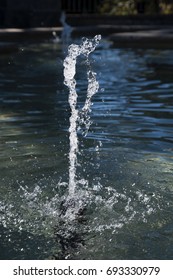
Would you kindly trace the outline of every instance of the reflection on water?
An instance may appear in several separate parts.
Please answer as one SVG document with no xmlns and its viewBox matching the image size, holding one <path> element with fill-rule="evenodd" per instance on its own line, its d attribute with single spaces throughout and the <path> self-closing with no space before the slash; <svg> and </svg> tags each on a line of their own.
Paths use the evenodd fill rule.
<svg viewBox="0 0 173 280">
<path fill-rule="evenodd" d="M 92 66 L 97 74 L 100 85 L 100 90 L 93 98 L 93 102 L 91 116 L 92 124 L 87 136 L 79 132 L 80 150 L 78 172 L 78 178 L 81 182 L 78 191 L 79 199 L 84 197 L 88 202 L 86 214 L 86 223 L 82 226 L 85 233 L 85 244 L 71 255 L 70 258 L 87 259 L 172 259 L 173 255 L 172 243 L 173 239 L 172 203 L 173 139 L 173 50 L 126 50 L 104 48 L 97 49 L 92 55 Z M 59 210 L 61 199 L 68 193 L 68 154 L 69 150 L 68 135 L 70 109 L 68 103 L 68 91 L 63 85 L 63 57 L 60 47 L 52 44 L 24 45 L 19 53 L 0 57 L 0 113 L 1 135 L 0 148 L 1 157 L 0 166 L 0 259 L 45 259 L 58 252 L 58 245 L 54 238 L 54 229 L 59 218 Z M 85 99 L 87 86 L 86 65 L 79 58 L 76 76 L 79 106 L 81 109 Z"/>
</svg>

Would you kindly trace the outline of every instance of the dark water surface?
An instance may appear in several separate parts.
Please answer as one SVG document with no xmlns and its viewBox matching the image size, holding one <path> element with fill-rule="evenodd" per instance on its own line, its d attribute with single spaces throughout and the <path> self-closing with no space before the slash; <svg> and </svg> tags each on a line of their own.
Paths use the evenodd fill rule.
<svg viewBox="0 0 173 280">
<path fill-rule="evenodd" d="M 86 221 L 81 232 L 85 240 L 85 244 L 76 249 L 70 257 L 76 259 L 173 259 L 173 50 L 150 50 L 114 49 L 101 46 L 91 55 L 92 65 L 96 72 L 100 85 L 99 92 L 94 96 L 91 115 L 92 124 L 86 137 L 81 129 L 79 133 L 80 149 L 78 175 L 79 185 L 75 196 L 84 196 L 88 202 L 86 217 Z M 0 259 L 46 259 L 57 253 L 59 249 L 54 234 L 54 229 L 57 224 L 61 198 L 68 193 L 68 168 L 69 136 L 68 132 L 70 111 L 68 103 L 68 90 L 63 85 L 63 61 L 64 57 L 60 46 L 50 43 L 23 45 L 18 53 L 0 56 L 0 152 L 1 156 L 0 165 Z M 76 77 L 79 97 L 77 106 L 81 107 L 85 99 L 87 84 L 85 59 L 79 58 Z"/>
</svg>

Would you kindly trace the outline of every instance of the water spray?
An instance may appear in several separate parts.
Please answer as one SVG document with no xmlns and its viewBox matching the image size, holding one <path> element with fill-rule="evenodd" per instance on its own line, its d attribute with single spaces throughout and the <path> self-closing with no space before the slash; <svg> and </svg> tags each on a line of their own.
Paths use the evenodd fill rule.
<svg viewBox="0 0 173 280">
<path fill-rule="evenodd" d="M 98 44 L 101 39 L 101 35 L 97 35 L 92 39 L 84 38 L 80 45 L 74 44 L 70 45 L 68 49 L 68 53 L 64 61 L 64 84 L 68 87 L 69 91 L 69 104 L 71 111 L 69 133 L 70 150 L 69 153 L 69 185 L 68 183 L 69 190 L 68 197 L 61 202 L 60 209 L 59 225 L 56 227 L 55 232 L 56 238 L 61 248 L 58 258 L 63 259 L 68 258 L 76 248 L 80 245 L 84 245 L 84 241 L 83 237 L 85 233 L 82 225 L 86 221 L 84 214 L 86 211 L 86 201 L 81 198 L 77 197 L 76 191 L 78 183 L 77 178 L 77 169 L 78 163 L 77 156 L 79 152 L 78 143 L 78 139 L 77 132 L 79 128 L 79 124 L 84 124 L 87 132 L 89 130 L 90 122 L 88 114 L 89 114 L 91 105 L 91 99 L 94 94 L 98 91 L 99 87 L 98 81 L 96 79 L 96 73 L 92 71 L 89 59 L 89 54 L 94 51 Z M 83 106 L 81 110 L 77 110 L 77 101 L 78 95 L 76 89 L 76 82 L 75 78 L 76 70 L 77 56 L 84 55 L 88 66 L 87 71 L 87 77 L 88 85 L 86 99 Z"/>
<path fill-rule="evenodd" d="M 97 35 L 92 39 L 84 38 L 80 45 L 75 44 L 71 44 L 68 49 L 68 54 L 64 61 L 64 84 L 68 87 L 69 91 L 69 103 L 71 111 L 69 133 L 70 148 L 69 155 L 69 196 L 72 197 L 74 196 L 77 183 L 76 178 L 77 159 L 78 149 L 78 139 L 77 134 L 78 124 L 81 115 L 81 121 L 84 122 L 84 116 L 86 117 L 90 109 L 92 96 L 98 91 L 99 85 L 96 79 L 96 73 L 93 72 L 89 66 L 87 73 L 88 86 L 86 100 L 81 112 L 76 108 L 78 95 L 76 89 L 76 82 L 75 78 L 77 57 L 81 55 L 84 55 L 87 61 L 87 64 L 90 66 L 89 59 L 89 54 L 94 51 L 98 44 L 101 39 L 101 35 Z M 85 123 L 88 131 L 89 127 L 89 122 Z"/>
</svg>

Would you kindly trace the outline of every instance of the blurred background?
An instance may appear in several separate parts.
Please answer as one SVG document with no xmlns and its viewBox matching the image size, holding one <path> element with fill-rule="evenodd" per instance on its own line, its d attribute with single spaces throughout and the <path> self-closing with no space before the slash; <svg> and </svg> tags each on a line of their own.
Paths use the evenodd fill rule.
<svg viewBox="0 0 173 280">
<path fill-rule="evenodd" d="M 144 16 L 142 15 L 151 16 L 157 16 L 162 18 L 163 16 L 173 14 L 173 0 L 104 0 L 36 0 L 0 0 L 0 28 L 13 28 L 11 27 L 20 28 L 43 27 L 60 26 L 60 16 L 63 10 L 68 15 L 75 18 L 75 14 L 76 15 L 88 16 L 88 20 L 94 16 L 99 17 L 103 15 L 116 16 Z M 79 26 L 80 24 L 79 20 L 78 22 Z"/>
</svg>

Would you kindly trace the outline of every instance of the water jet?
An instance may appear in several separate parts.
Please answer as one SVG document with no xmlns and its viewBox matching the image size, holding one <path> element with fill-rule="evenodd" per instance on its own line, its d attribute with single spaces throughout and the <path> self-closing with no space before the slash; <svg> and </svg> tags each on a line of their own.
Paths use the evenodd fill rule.
<svg viewBox="0 0 173 280">
<path fill-rule="evenodd" d="M 92 71 L 91 66 L 89 59 L 89 54 L 94 51 L 98 44 L 101 38 L 101 35 L 97 35 L 92 39 L 83 38 L 81 45 L 74 44 L 70 45 L 68 49 L 68 53 L 64 61 L 64 84 L 68 87 L 69 91 L 69 104 L 71 111 L 69 133 L 70 150 L 69 153 L 69 174 L 68 195 L 66 199 L 61 202 L 60 207 L 60 219 L 59 224 L 55 232 L 56 238 L 61 247 L 62 256 L 66 257 L 69 253 L 70 248 L 72 249 L 77 248 L 80 244 L 84 245 L 84 241 L 83 238 L 84 232 L 79 232 L 77 224 L 82 224 L 86 222 L 86 218 L 84 217 L 87 207 L 87 203 L 85 199 L 79 199 L 78 194 L 76 191 L 78 183 L 77 178 L 77 172 L 78 160 L 77 156 L 79 152 L 78 141 L 78 137 L 77 133 L 80 123 L 84 124 L 88 132 L 90 124 L 89 117 L 88 115 L 90 111 L 91 103 L 91 99 L 94 94 L 98 91 L 99 85 L 96 79 L 96 73 Z M 87 77 L 88 85 L 86 99 L 83 106 L 81 110 L 77 109 L 77 99 L 78 97 L 76 89 L 76 82 L 75 78 L 76 70 L 77 56 L 83 55 L 87 63 Z"/>
</svg>

